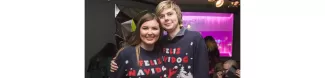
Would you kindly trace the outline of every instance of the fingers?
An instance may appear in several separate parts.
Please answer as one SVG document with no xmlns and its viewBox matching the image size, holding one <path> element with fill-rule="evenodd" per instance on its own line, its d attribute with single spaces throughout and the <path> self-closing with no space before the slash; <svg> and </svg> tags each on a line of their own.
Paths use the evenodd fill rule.
<svg viewBox="0 0 325 78">
<path fill-rule="evenodd" d="M 236 69 L 236 73 L 239 74 L 240 72 L 239 68 L 237 71 Z"/>
<path fill-rule="evenodd" d="M 116 66 L 117 64 L 116 65 L 115 60 L 112 60 L 111 62 L 111 66 L 112 65 Z"/>
<path fill-rule="evenodd" d="M 240 69 L 236 70 L 236 74 L 239 78 L 240 76 L 240 70 L 238 70 Z"/>
<path fill-rule="evenodd" d="M 118 69 L 118 67 L 116 66 L 111 66 L 111 70 L 115 70 L 114 71 Z"/>
<path fill-rule="evenodd" d="M 112 60 L 110 64 L 111 68 L 112 69 L 109 71 L 114 72 L 118 69 L 117 63 L 116 65 L 115 60 Z"/>
<path fill-rule="evenodd" d="M 240 77 L 239 73 L 238 75 L 237 73 L 236 76 Z"/>
<path fill-rule="evenodd" d="M 222 78 L 222 73 L 223 72 L 219 71 L 217 73 L 218 78 Z"/>
<path fill-rule="evenodd" d="M 119 68 L 117 66 L 111 66 L 111 70 L 109 71 L 114 72 Z"/>
<path fill-rule="evenodd" d="M 112 69 L 109 71 L 114 72 L 118 69 L 116 68 L 110 68 Z"/>
<path fill-rule="evenodd" d="M 222 72 L 217 72 L 217 75 L 220 76 L 221 76 Z"/>
</svg>

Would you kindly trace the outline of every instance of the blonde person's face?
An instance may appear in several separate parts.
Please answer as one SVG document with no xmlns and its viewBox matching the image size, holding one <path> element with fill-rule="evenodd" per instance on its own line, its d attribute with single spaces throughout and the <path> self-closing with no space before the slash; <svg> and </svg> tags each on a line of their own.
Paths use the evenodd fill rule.
<svg viewBox="0 0 325 78">
<path fill-rule="evenodd" d="M 151 21 L 147 21 L 142 24 L 140 30 L 140 37 L 143 43 L 150 45 L 152 45 L 159 39 L 160 33 L 159 22 L 158 24 L 157 20 L 149 20 Z"/>
<path fill-rule="evenodd" d="M 164 9 L 159 15 L 159 19 L 161 23 L 163 28 L 167 31 L 173 30 L 177 28 L 178 26 L 178 20 L 176 11 L 171 8 L 167 8 L 169 9 Z"/>
</svg>

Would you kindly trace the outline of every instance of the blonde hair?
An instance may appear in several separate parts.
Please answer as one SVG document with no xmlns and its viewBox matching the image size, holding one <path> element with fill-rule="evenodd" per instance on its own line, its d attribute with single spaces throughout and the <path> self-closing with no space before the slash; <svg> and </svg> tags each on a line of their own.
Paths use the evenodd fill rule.
<svg viewBox="0 0 325 78">
<path fill-rule="evenodd" d="M 156 11 L 155 12 L 157 16 L 160 16 L 160 14 L 163 10 L 171 8 L 176 11 L 177 16 L 178 20 L 178 26 L 179 24 L 182 28 L 182 22 L 183 24 L 181 10 L 179 6 L 177 4 L 170 0 L 165 0 L 167 1 L 163 1 L 158 4 L 156 8 Z"/>
<path fill-rule="evenodd" d="M 232 66 L 238 67 L 236 61 L 234 60 L 228 60 L 224 62 Z"/>
</svg>

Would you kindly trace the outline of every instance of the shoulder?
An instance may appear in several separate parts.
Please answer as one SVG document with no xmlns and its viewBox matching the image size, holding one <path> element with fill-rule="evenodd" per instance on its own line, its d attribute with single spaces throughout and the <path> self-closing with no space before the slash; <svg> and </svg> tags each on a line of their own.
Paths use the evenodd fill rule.
<svg viewBox="0 0 325 78">
<path fill-rule="evenodd" d="M 195 41 L 199 41 L 204 40 L 202 35 L 200 35 L 202 34 L 196 31 L 187 30 L 186 34 L 185 35 L 189 36 L 186 38 L 191 39 L 193 39 Z"/>
<path fill-rule="evenodd" d="M 163 46 L 168 40 L 168 35 L 163 35 L 161 38 L 160 42 Z"/>
<path fill-rule="evenodd" d="M 135 47 L 133 46 L 128 46 L 124 47 L 120 50 L 119 55 L 119 56 L 124 57 L 128 57 L 128 55 L 133 55 L 130 53 L 134 53 L 135 49 Z"/>
<path fill-rule="evenodd" d="M 202 37 L 202 36 L 199 32 L 195 31 L 187 30 L 186 35 L 188 35 L 192 37 Z"/>
</svg>

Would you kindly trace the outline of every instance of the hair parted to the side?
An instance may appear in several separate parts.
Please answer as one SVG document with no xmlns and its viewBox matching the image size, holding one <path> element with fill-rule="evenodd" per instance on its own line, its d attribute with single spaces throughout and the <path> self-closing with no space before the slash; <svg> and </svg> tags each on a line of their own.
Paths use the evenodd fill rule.
<svg viewBox="0 0 325 78">
<path fill-rule="evenodd" d="M 175 1 L 170 0 L 166 0 L 161 2 L 157 5 L 157 6 L 155 10 L 156 10 L 155 13 L 158 17 L 162 11 L 166 9 L 170 9 L 171 8 L 176 11 L 177 16 L 178 20 L 178 26 L 179 24 L 181 28 L 183 26 L 182 23 L 183 23 L 182 18 L 181 10 L 179 6 L 175 3 L 173 2 Z"/>
<path fill-rule="evenodd" d="M 143 11 L 138 14 L 138 15 L 133 18 L 133 19 L 136 24 L 136 30 L 131 34 L 130 39 L 128 39 L 127 43 L 129 44 L 127 45 L 134 46 L 136 50 L 137 63 L 139 61 L 140 49 L 140 45 L 139 45 L 142 41 L 140 37 L 140 29 L 142 24 L 148 21 L 155 20 L 159 23 L 160 32 L 159 32 L 160 34 L 158 38 L 159 40 L 154 44 L 159 44 L 160 38 L 161 36 L 162 38 L 163 32 L 163 28 L 162 30 L 161 24 L 157 16 L 153 13 L 151 13 L 146 10 Z M 125 47 L 122 48 L 118 51 L 116 56 L 112 59 L 116 59 L 116 58 L 118 55 Z"/>
</svg>

